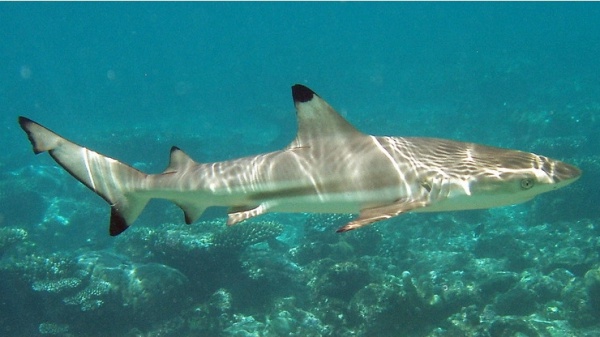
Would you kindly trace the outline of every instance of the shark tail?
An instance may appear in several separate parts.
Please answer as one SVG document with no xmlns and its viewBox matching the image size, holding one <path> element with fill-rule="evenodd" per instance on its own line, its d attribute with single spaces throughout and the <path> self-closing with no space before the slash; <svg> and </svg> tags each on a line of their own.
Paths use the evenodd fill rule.
<svg viewBox="0 0 600 337">
<path fill-rule="evenodd" d="M 18 121 L 22 129 L 26 132 L 36 154 L 48 151 L 52 158 L 74 177 L 108 202 L 111 207 L 111 214 L 109 231 L 111 236 L 116 236 L 128 228 L 143 210 L 149 199 L 139 193 L 144 187 L 144 183 L 148 175 L 118 161 L 73 143 L 41 125 L 25 117 L 19 117 Z"/>
</svg>

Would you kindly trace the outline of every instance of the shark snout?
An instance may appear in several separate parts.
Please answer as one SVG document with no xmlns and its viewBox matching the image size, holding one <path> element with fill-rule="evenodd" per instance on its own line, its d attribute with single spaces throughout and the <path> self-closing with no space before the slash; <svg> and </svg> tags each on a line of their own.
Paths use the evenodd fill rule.
<svg viewBox="0 0 600 337">
<path fill-rule="evenodd" d="M 554 161 L 552 169 L 551 175 L 555 183 L 565 182 L 570 183 L 578 179 L 582 174 L 581 170 L 577 167 L 560 161 Z"/>
</svg>

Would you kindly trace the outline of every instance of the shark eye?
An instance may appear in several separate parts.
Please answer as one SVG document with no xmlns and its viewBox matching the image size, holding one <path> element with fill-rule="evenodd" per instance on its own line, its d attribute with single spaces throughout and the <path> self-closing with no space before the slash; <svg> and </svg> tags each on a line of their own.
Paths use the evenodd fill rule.
<svg viewBox="0 0 600 337">
<path fill-rule="evenodd" d="M 522 189 L 526 189 L 525 190 L 532 188 L 534 185 L 534 180 L 530 178 L 524 178 L 526 179 L 522 179 L 520 184 Z"/>
</svg>

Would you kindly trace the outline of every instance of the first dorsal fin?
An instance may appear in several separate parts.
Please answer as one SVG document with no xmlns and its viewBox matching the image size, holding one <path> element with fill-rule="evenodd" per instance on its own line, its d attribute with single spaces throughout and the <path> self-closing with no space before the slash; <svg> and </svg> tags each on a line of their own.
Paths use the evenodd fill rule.
<svg viewBox="0 0 600 337">
<path fill-rule="evenodd" d="M 362 135 L 363 134 L 347 121 L 326 102 L 313 91 L 307 87 L 296 83 L 292 88 L 292 94 L 297 113 L 298 127 L 298 133 L 296 138 L 289 147 L 306 147 L 310 146 L 314 139 L 322 138 L 341 139 Z"/>
<path fill-rule="evenodd" d="M 169 173 L 173 173 L 179 171 L 183 171 L 187 167 L 188 167 L 197 163 L 191 159 L 187 154 L 177 147 L 173 146 L 170 153 L 170 162 L 167 168 L 162 174 Z"/>
</svg>

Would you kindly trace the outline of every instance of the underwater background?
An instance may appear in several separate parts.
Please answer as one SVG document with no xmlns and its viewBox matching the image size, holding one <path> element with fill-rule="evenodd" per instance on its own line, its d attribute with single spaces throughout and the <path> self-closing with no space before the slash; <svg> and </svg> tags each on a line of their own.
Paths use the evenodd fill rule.
<svg viewBox="0 0 600 337">
<path fill-rule="evenodd" d="M 0 3 L 0 336 L 409 336 L 547 337 L 600 336 L 600 3 L 364 3 Z M 185 226 L 181 210 L 165 201 L 152 201 L 132 227 L 116 238 L 108 235 L 109 206 L 57 166 L 47 154 L 36 156 L 15 118 L 27 115 L 73 141 L 154 174 L 167 166 L 170 146 L 177 145 L 198 162 L 211 162 L 276 150 L 285 146 L 295 137 L 296 121 L 289 87 L 297 82 L 311 87 L 362 131 L 379 135 L 440 137 L 524 150 L 563 160 L 583 169 L 583 176 L 574 184 L 521 205 L 476 211 L 404 215 L 349 233 L 334 232 L 353 215 L 325 214 L 270 214 L 227 228 L 224 209 L 211 209 L 195 224 Z"/>
</svg>

